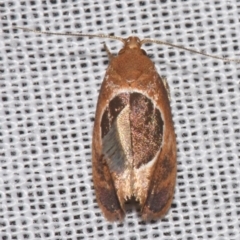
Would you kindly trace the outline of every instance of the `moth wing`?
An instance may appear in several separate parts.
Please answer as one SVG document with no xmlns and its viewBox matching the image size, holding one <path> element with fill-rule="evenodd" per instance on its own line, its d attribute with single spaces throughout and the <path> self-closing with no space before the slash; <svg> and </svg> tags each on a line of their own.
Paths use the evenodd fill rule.
<svg viewBox="0 0 240 240">
<path fill-rule="evenodd" d="M 98 203 L 103 212 L 105 217 L 110 221 L 116 221 L 121 220 L 123 219 L 125 214 L 121 206 L 114 186 L 113 181 L 107 161 L 106 156 L 102 155 L 98 158 L 94 158 L 93 156 L 95 162 L 98 163 L 93 165 L 93 178 L 96 195 Z"/>
<path fill-rule="evenodd" d="M 161 150 L 158 155 L 156 162 L 153 166 L 153 169 L 146 199 L 145 203 L 142 206 L 142 219 L 147 220 L 158 219 L 164 216 L 170 208 L 174 194 L 176 178 L 176 138 L 173 125 L 169 100 L 165 98 L 166 103 L 160 106 L 161 112 L 164 117 L 164 125 L 165 123 L 163 138 L 163 142 Z M 168 89 L 164 86 L 167 93 L 168 93 Z"/>
<path fill-rule="evenodd" d="M 125 213 L 122 207 L 123 203 L 123 200 L 120 193 L 116 189 L 116 180 L 113 175 L 121 176 L 121 172 L 123 171 L 125 159 L 121 146 L 117 137 L 117 125 L 111 123 L 115 121 L 111 118 L 113 117 L 109 111 L 109 103 L 108 94 L 105 94 L 108 89 L 105 85 L 107 81 L 104 81 L 100 92 L 94 126 L 93 135 L 92 149 L 93 175 L 94 186 L 98 203 L 105 217 L 110 221 L 116 221 L 121 220 L 125 217 Z M 125 107 L 125 104 L 119 104 L 122 106 L 117 106 L 121 109 Z M 114 105 L 113 110 L 116 106 L 114 100 L 112 103 Z M 118 113 L 114 113 L 114 117 L 118 115 Z M 119 98 L 115 100 L 119 103 Z M 113 120 L 110 124 L 109 119 Z M 122 97 L 125 99 L 125 96 Z"/>
</svg>

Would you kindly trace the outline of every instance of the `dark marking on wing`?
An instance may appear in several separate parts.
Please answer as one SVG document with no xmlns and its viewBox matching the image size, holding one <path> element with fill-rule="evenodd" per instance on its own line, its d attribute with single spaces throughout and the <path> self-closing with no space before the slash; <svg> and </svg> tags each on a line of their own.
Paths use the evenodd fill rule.
<svg viewBox="0 0 240 240">
<path fill-rule="evenodd" d="M 132 144 L 132 148 L 134 160 L 134 167 L 138 168 L 147 163 L 153 159 L 157 152 L 161 147 L 163 132 L 163 126 L 164 124 L 159 109 L 155 108 L 152 101 L 148 98 L 140 93 L 135 92 L 130 95 L 130 120 L 131 128 Z"/>
<path fill-rule="evenodd" d="M 102 153 L 106 156 L 110 171 L 120 172 L 124 170 L 127 162 L 138 168 L 152 160 L 160 149 L 162 144 L 163 130 L 164 123 L 159 109 L 155 107 L 151 99 L 142 94 L 137 92 L 131 93 L 122 93 L 113 98 L 109 103 L 108 107 L 104 111 L 101 123 L 102 137 Z M 121 119 L 120 116 L 123 116 L 124 113 L 125 118 Z"/>
<path fill-rule="evenodd" d="M 174 169 L 174 165 L 173 167 L 172 162 L 173 161 L 169 160 L 168 156 L 165 156 L 161 164 L 161 171 L 160 176 L 161 174 L 160 178 L 163 180 L 167 179 Z"/>
<path fill-rule="evenodd" d="M 172 196 L 172 189 L 166 188 L 164 188 L 160 190 L 160 191 L 153 194 L 149 194 L 148 198 L 146 202 L 146 206 L 148 206 L 148 207 L 152 212 L 156 213 L 161 211 L 166 205 L 169 200 Z"/>
<path fill-rule="evenodd" d="M 121 112 L 128 103 L 129 101 L 129 93 L 122 93 L 118 95 L 111 100 L 108 106 L 105 110 L 102 117 L 101 126 L 102 134 L 102 138 L 108 133 L 112 125 L 115 121 L 120 112 Z"/>
<path fill-rule="evenodd" d="M 94 166 L 94 172 L 96 171 L 97 172 L 94 185 L 96 191 L 97 199 L 100 205 L 104 212 L 105 216 L 109 219 L 113 221 L 116 220 L 121 220 L 124 216 L 124 212 L 122 208 L 121 207 L 114 184 L 112 177 L 110 173 L 108 165 L 104 156 L 105 155 L 101 155 L 98 159 L 98 164 Z"/>
<path fill-rule="evenodd" d="M 110 114 L 112 117 L 112 121 L 111 123 L 113 124 L 115 120 L 120 113 L 125 107 L 129 102 L 129 93 L 128 93 L 124 92 L 126 93 L 121 93 L 111 100 L 109 104 L 109 108 Z"/>
<path fill-rule="evenodd" d="M 121 207 L 115 190 L 108 190 L 108 189 L 103 187 L 99 187 L 98 190 L 99 195 L 99 199 L 101 203 L 107 210 L 111 212 L 117 211 L 122 208 Z"/>
</svg>

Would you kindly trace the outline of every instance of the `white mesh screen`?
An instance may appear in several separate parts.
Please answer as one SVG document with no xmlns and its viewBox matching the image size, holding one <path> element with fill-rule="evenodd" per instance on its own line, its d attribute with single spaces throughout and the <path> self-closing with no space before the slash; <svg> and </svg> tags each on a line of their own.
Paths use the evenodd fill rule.
<svg viewBox="0 0 240 240">
<path fill-rule="evenodd" d="M 124 37 L 135 34 L 141 38 L 148 37 L 165 40 L 212 54 L 234 58 L 240 57 L 239 41 L 240 37 L 240 26 L 239 19 L 240 0 L 222 1 L 171 0 L 141 1 L 110 1 L 53 0 L 49 1 L 32 0 L 30 1 L 2 0 L 0 4 L 1 19 L 0 52 L 0 200 L 0 238 L 5 240 L 14 239 L 114 239 L 118 240 L 157 239 L 167 240 L 176 239 L 214 239 L 219 240 L 240 239 L 240 105 L 239 64 L 227 63 L 187 52 L 154 44 L 150 44 L 143 47 L 155 64 L 159 74 L 166 77 L 171 91 L 171 104 L 178 145 L 178 166 L 177 183 L 172 207 L 163 219 L 146 223 L 141 220 L 139 206 L 128 207 L 124 223 L 110 223 L 106 221 L 97 205 L 92 182 L 91 163 L 91 141 L 95 109 L 99 90 L 108 62 L 107 55 L 103 48 L 104 40 L 113 53 L 117 53 L 121 47 L 121 42 L 98 39 L 94 39 L 39 35 L 12 29 L 12 25 L 22 26 L 60 32 L 73 32 L 113 34 Z"/>
</svg>

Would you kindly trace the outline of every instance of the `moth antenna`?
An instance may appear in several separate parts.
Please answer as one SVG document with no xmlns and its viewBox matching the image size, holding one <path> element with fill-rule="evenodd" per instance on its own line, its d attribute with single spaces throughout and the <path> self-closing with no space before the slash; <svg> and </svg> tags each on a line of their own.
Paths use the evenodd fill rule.
<svg viewBox="0 0 240 240">
<path fill-rule="evenodd" d="M 187 48 L 180 45 L 171 44 L 171 43 L 158 40 L 147 39 L 143 39 L 141 42 L 141 44 L 150 43 L 154 43 L 168 46 L 181 49 L 187 51 L 191 52 L 192 53 L 199 54 L 204 56 L 211 57 L 211 58 L 221 60 L 225 62 L 231 62 L 240 63 L 240 59 L 233 59 L 221 57 L 205 53 L 197 51 L 193 49 Z"/>
<path fill-rule="evenodd" d="M 40 31 L 28 28 L 16 26 L 13 26 L 13 29 L 18 29 L 29 32 L 33 32 L 37 34 L 43 34 L 60 36 L 64 36 L 83 37 L 87 37 L 92 38 L 96 37 L 101 38 L 105 38 L 116 40 L 118 40 L 124 43 L 125 44 L 127 39 L 119 37 L 101 34 L 90 34 L 74 33 L 68 32 L 70 33 L 62 33 L 47 31 Z M 221 57 L 205 53 L 179 45 L 173 44 L 159 40 L 148 39 L 144 39 L 141 41 L 141 45 L 147 43 L 154 43 L 172 47 L 181 49 L 193 53 L 198 54 L 215 59 L 221 60 L 225 62 L 231 62 L 240 63 L 240 59 L 233 59 Z"/>
<path fill-rule="evenodd" d="M 13 26 L 13 29 L 18 29 L 29 32 L 33 32 L 37 34 L 45 34 L 50 35 L 65 36 L 82 37 L 87 37 L 92 38 L 96 37 L 101 38 L 106 38 L 111 39 L 118 40 L 124 43 L 125 43 L 125 39 L 120 37 L 107 35 L 101 34 L 91 34 L 73 33 L 72 32 L 66 33 L 62 33 L 47 31 L 40 31 L 28 28 L 16 26 Z"/>
</svg>

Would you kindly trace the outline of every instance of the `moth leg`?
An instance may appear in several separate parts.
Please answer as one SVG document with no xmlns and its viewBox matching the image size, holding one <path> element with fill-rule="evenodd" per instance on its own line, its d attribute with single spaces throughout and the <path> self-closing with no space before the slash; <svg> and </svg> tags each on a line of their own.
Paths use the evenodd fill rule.
<svg viewBox="0 0 240 240">
<path fill-rule="evenodd" d="M 105 42 L 104 43 L 104 48 L 108 55 L 109 60 L 111 61 L 114 57 L 114 56 L 110 51 Z"/>
<path fill-rule="evenodd" d="M 169 101 L 171 101 L 170 90 L 170 88 L 168 84 L 167 79 L 166 77 L 161 77 L 162 81 L 167 92 Z"/>
</svg>

